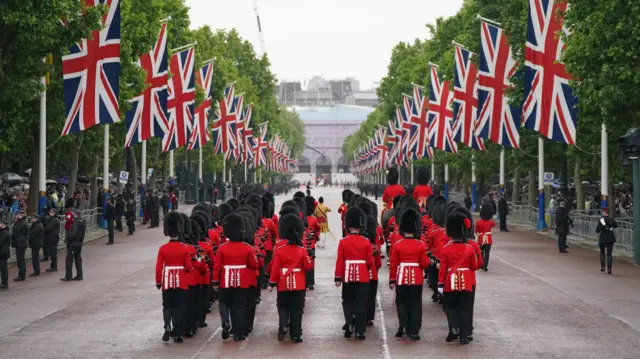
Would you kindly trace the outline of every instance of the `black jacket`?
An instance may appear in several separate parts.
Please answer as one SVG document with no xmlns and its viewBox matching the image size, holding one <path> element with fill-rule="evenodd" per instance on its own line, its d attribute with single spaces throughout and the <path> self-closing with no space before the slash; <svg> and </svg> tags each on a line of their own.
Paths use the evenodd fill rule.
<svg viewBox="0 0 640 359">
<path fill-rule="evenodd" d="M 612 229 L 618 228 L 617 222 L 612 218 L 608 216 L 603 216 L 598 222 L 596 229 L 596 233 L 599 233 L 599 244 L 607 244 L 616 242 L 615 234 Z"/>
<path fill-rule="evenodd" d="M 104 215 L 104 219 L 108 221 L 112 221 L 115 220 L 115 212 L 114 207 L 111 203 L 107 204 L 105 209 L 106 211 Z"/>
<path fill-rule="evenodd" d="M 556 220 L 556 234 L 564 234 L 568 235 L 570 232 L 570 227 L 573 226 L 573 220 L 569 216 L 569 212 L 566 208 L 562 207 L 558 207 L 555 212 Z"/>
<path fill-rule="evenodd" d="M 44 232 L 44 227 L 41 220 L 39 218 L 36 222 L 32 223 L 29 234 L 29 247 L 34 248 L 41 248 L 43 245 L 45 233 Z"/>
<path fill-rule="evenodd" d="M 136 216 L 136 203 L 132 200 L 130 200 L 128 204 L 127 202 L 126 209 L 126 210 L 125 214 L 126 218 L 135 220 Z"/>
<path fill-rule="evenodd" d="M 12 235 L 11 230 L 7 227 L 3 228 L 5 229 L 0 229 L 0 259 L 3 260 L 7 260 L 10 256 L 10 250 Z"/>
<path fill-rule="evenodd" d="M 121 217 L 124 215 L 125 211 L 125 205 L 126 203 L 124 199 L 122 198 L 120 198 L 116 201 L 115 206 L 115 214 L 117 217 Z"/>
<path fill-rule="evenodd" d="M 12 231 L 12 237 L 11 246 L 15 248 L 24 248 L 28 247 L 29 243 L 29 225 L 26 220 L 26 217 L 23 217 L 14 224 Z"/>
<path fill-rule="evenodd" d="M 82 218 L 77 218 L 74 223 L 69 232 L 67 239 L 67 246 L 74 248 L 82 248 L 85 235 L 86 231 L 86 224 Z"/>
<path fill-rule="evenodd" d="M 49 217 L 46 222 L 44 229 L 44 244 L 49 245 L 56 245 L 59 243 L 59 239 L 61 223 L 58 217 Z"/>
<path fill-rule="evenodd" d="M 504 215 L 508 214 L 508 205 L 506 200 L 503 196 L 498 202 L 498 212 L 500 216 L 504 216 Z"/>
</svg>

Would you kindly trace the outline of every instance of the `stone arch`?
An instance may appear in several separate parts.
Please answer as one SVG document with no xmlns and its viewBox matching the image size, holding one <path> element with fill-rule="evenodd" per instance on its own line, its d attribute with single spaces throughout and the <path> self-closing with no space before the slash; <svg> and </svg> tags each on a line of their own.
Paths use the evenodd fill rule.
<svg viewBox="0 0 640 359">
<path fill-rule="evenodd" d="M 338 173 L 349 173 L 350 171 L 350 167 L 348 162 L 343 155 L 337 161 L 337 165 Z"/>
<path fill-rule="evenodd" d="M 300 156 L 298 159 L 298 165 L 299 173 L 311 173 L 311 162 L 308 158 L 304 156 Z"/>
<path fill-rule="evenodd" d="M 316 176 L 318 177 L 323 174 L 330 174 L 332 170 L 332 163 L 330 158 L 324 155 L 318 157 L 315 162 L 316 172 Z"/>
</svg>

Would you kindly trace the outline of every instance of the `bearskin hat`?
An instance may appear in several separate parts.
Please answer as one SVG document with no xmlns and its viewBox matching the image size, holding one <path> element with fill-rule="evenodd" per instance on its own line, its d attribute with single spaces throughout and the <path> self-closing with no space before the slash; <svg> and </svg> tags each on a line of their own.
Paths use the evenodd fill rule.
<svg viewBox="0 0 640 359">
<path fill-rule="evenodd" d="M 191 243 L 195 244 L 197 242 L 201 239 L 202 239 L 202 229 L 199 222 L 194 219 L 196 218 L 191 217 L 190 220 L 191 231 L 191 235 L 190 237 Z"/>
<path fill-rule="evenodd" d="M 191 226 L 190 219 L 186 214 L 182 213 L 180 213 L 183 219 L 184 227 L 183 234 L 187 236 L 187 237 L 191 235 Z"/>
<path fill-rule="evenodd" d="M 347 205 L 350 207 L 356 207 L 363 197 L 362 196 L 357 194 L 353 194 L 350 201 L 349 201 Z"/>
<path fill-rule="evenodd" d="M 172 211 L 167 214 L 164 218 L 163 223 L 164 235 L 173 238 L 177 238 L 183 231 L 184 224 L 182 215 L 178 212 Z"/>
<path fill-rule="evenodd" d="M 426 199 L 425 206 L 425 208 L 428 214 L 431 215 L 431 214 L 430 210 L 434 201 L 435 197 L 433 194 Z"/>
<path fill-rule="evenodd" d="M 429 172 L 428 168 L 424 167 L 419 167 L 416 172 L 416 182 L 421 185 L 427 185 L 429 181 Z"/>
<path fill-rule="evenodd" d="M 354 192 L 349 189 L 346 189 L 342 191 L 342 197 L 343 203 L 349 203 L 354 193 Z"/>
<path fill-rule="evenodd" d="M 494 214 L 494 210 L 493 205 L 486 203 L 484 204 L 483 204 L 480 210 L 480 215 L 481 219 L 486 220 L 491 220 Z"/>
<path fill-rule="evenodd" d="M 421 225 L 421 216 L 419 212 L 414 208 L 407 208 L 402 211 L 399 224 L 399 230 L 401 234 L 408 233 L 413 233 L 416 237 L 420 235 Z"/>
<path fill-rule="evenodd" d="M 358 203 L 357 206 L 365 212 L 365 214 L 369 216 L 369 215 L 373 216 L 374 214 L 374 205 L 371 201 L 367 200 L 363 200 Z"/>
<path fill-rule="evenodd" d="M 263 197 L 261 197 L 261 202 L 262 212 L 263 218 L 272 218 L 273 214 L 273 211 L 271 202 L 267 199 Z"/>
<path fill-rule="evenodd" d="M 391 167 L 393 168 L 389 168 L 387 175 L 387 183 L 391 185 L 393 185 L 398 184 L 399 178 L 399 173 L 398 169 Z"/>
<path fill-rule="evenodd" d="M 306 207 L 306 214 L 307 216 L 311 216 L 314 214 L 316 206 L 316 201 L 314 197 L 308 196 L 309 197 L 305 197 Z"/>
<path fill-rule="evenodd" d="M 242 241 L 249 243 L 249 241 L 253 236 L 255 232 L 254 227 L 253 220 L 253 216 L 250 212 L 246 211 L 239 211 L 235 213 L 242 219 L 243 223 Z"/>
<path fill-rule="evenodd" d="M 296 198 L 293 200 L 296 205 L 303 213 L 307 213 L 306 212 L 307 207 L 306 202 L 304 199 L 304 197 L 300 198 Z"/>
<path fill-rule="evenodd" d="M 262 195 L 263 198 L 267 198 L 271 203 L 275 205 L 275 197 L 273 193 L 269 192 L 264 192 Z"/>
<path fill-rule="evenodd" d="M 210 213 L 211 211 L 211 209 L 209 205 L 202 203 L 201 204 L 197 204 L 193 207 L 192 212 L 195 211 L 201 211 L 206 213 Z"/>
<path fill-rule="evenodd" d="M 248 221 L 246 228 L 245 228 L 247 232 L 254 233 L 256 227 L 255 210 L 248 206 L 244 206 L 246 207 L 241 207 L 235 212 L 239 215 L 246 218 Z"/>
<path fill-rule="evenodd" d="M 286 214 L 293 214 L 299 217 L 301 212 L 297 207 L 298 206 L 288 205 L 283 205 L 279 212 L 279 215 L 282 216 Z"/>
<path fill-rule="evenodd" d="M 355 228 L 364 229 L 366 224 L 366 214 L 360 208 L 356 207 L 349 207 L 345 215 L 344 224 L 346 228 Z"/>
<path fill-rule="evenodd" d="M 231 199 L 227 200 L 227 203 L 231 205 L 234 210 L 236 210 L 240 205 L 239 201 L 238 200 L 234 198 L 229 198 Z"/>
<path fill-rule="evenodd" d="M 206 218 L 198 212 L 195 212 L 197 213 L 191 215 L 191 219 L 197 223 L 200 228 L 201 233 L 198 239 L 201 239 L 207 237 L 208 226 L 207 225 Z M 192 230 L 193 228 L 193 222 L 192 224 Z"/>
<path fill-rule="evenodd" d="M 397 207 L 399 202 L 403 197 L 401 196 L 397 196 L 392 199 L 392 204 L 393 208 L 396 208 Z"/>
<path fill-rule="evenodd" d="M 234 210 L 234 208 L 228 203 L 223 203 L 218 207 L 220 211 L 219 220 L 222 221 L 223 221 L 226 216 L 232 214 Z"/>
<path fill-rule="evenodd" d="M 211 218 L 212 224 L 218 222 L 220 215 L 220 211 L 219 207 L 215 205 L 211 205 Z"/>
<path fill-rule="evenodd" d="M 300 245 L 302 242 L 302 237 L 304 233 L 304 224 L 301 218 L 294 214 L 289 213 L 282 216 L 279 221 L 278 226 L 280 238 L 285 239 L 291 244 L 296 244 Z"/>
<path fill-rule="evenodd" d="M 245 223 L 241 216 L 234 214 L 230 214 L 224 218 L 223 223 L 223 230 L 225 237 L 234 242 L 238 242 L 242 241 L 244 236 L 245 230 Z"/>
<path fill-rule="evenodd" d="M 203 230 L 208 230 L 211 226 L 211 217 L 209 212 L 205 212 L 201 210 L 198 210 L 194 208 L 191 213 L 191 217 L 195 216 L 193 215 L 198 215 L 202 217 L 205 221 L 204 225 Z"/>
<path fill-rule="evenodd" d="M 299 198 L 305 198 L 306 196 L 306 194 L 305 193 L 301 191 L 296 191 L 298 192 L 294 193 L 293 197 L 294 199 Z"/>
<path fill-rule="evenodd" d="M 376 242 L 377 230 L 377 221 L 375 217 L 371 215 L 367 215 L 366 218 L 366 224 L 364 233 L 365 237 L 369 239 L 371 244 L 375 244 Z"/>
<path fill-rule="evenodd" d="M 460 206 L 452 206 L 447 216 L 446 227 L 446 234 L 454 240 L 459 241 L 466 239 L 472 227 L 471 216 L 469 212 L 464 207 Z"/>
<path fill-rule="evenodd" d="M 436 196 L 433 200 L 432 206 L 431 210 L 430 215 L 436 225 L 443 227 L 446 225 L 447 218 L 446 211 L 447 200 L 441 196 Z"/>
</svg>

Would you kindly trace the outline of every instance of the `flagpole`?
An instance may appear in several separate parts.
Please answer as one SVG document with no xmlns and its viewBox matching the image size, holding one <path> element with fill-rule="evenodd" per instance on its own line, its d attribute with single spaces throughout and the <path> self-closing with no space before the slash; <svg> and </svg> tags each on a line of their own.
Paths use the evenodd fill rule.
<svg viewBox="0 0 640 359">
<path fill-rule="evenodd" d="M 102 228 L 107 228 L 107 221 L 105 217 L 106 213 L 106 208 L 107 206 L 106 201 L 108 196 L 109 188 L 109 125 L 104 125 L 104 133 L 103 156 L 103 197 Z"/>
<path fill-rule="evenodd" d="M 142 204 L 144 197 L 144 193 L 146 189 L 147 174 L 146 163 L 147 144 L 146 141 L 142 141 L 141 148 L 141 175 L 140 198 Z M 143 217 L 145 213 L 141 205 L 139 211 L 141 217 Z"/>
<path fill-rule="evenodd" d="M 226 159 L 224 157 L 225 155 L 223 154 L 223 165 L 222 178 L 223 184 L 227 185 L 226 184 L 227 180 L 226 179 Z"/>
<path fill-rule="evenodd" d="M 246 185 L 247 182 L 247 162 L 245 158 L 244 165 L 244 181 Z"/>
<path fill-rule="evenodd" d="M 444 195 L 445 199 L 449 200 L 449 168 L 448 164 L 445 164 L 444 184 Z"/>
<path fill-rule="evenodd" d="M 505 151 L 504 146 L 501 150 L 500 155 L 500 162 L 499 185 L 500 193 L 503 194 L 505 190 Z"/>
<path fill-rule="evenodd" d="M 538 190 L 538 221 L 537 230 L 542 230 L 547 228 L 545 217 L 545 204 L 544 181 L 544 143 L 542 137 L 539 137 L 538 140 Z"/>
<path fill-rule="evenodd" d="M 175 174 L 174 171 L 174 152 L 175 151 L 171 150 L 169 152 L 169 176 L 170 184 L 173 179 Z"/>
<path fill-rule="evenodd" d="M 472 169 L 471 179 L 472 181 L 471 190 L 472 208 L 472 212 L 475 212 L 477 203 L 477 197 L 476 172 L 475 154 L 472 150 L 472 163 L 471 161 Z"/>
<path fill-rule="evenodd" d="M 608 209 L 608 184 L 609 180 L 608 171 L 608 142 L 607 131 L 605 123 L 602 123 L 601 132 L 601 209 L 604 210 Z"/>
<path fill-rule="evenodd" d="M 483 17 L 479 14 L 477 14 L 477 18 L 475 19 L 482 21 L 489 23 L 490 23 L 499 27 L 503 26 L 502 25 L 501 23 L 487 18 Z"/>
<path fill-rule="evenodd" d="M 431 159 L 431 179 L 432 185 L 435 181 L 435 164 L 434 159 Z"/>
<path fill-rule="evenodd" d="M 39 140 L 39 152 L 38 183 L 39 195 L 38 212 L 41 216 L 46 203 L 46 132 L 47 128 L 46 123 L 46 91 L 47 79 L 45 75 L 41 79 L 41 84 L 43 87 L 40 99 L 40 117 Z M 47 59 L 45 58 L 44 62 L 47 63 Z"/>
<path fill-rule="evenodd" d="M 203 151 L 202 146 L 203 148 L 202 144 L 199 149 L 199 160 L 198 173 L 198 177 L 201 182 L 203 179 Z"/>
<path fill-rule="evenodd" d="M 411 162 L 410 167 L 410 172 L 411 170 L 410 177 L 410 184 L 414 185 L 414 166 L 413 162 Z"/>
</svg>

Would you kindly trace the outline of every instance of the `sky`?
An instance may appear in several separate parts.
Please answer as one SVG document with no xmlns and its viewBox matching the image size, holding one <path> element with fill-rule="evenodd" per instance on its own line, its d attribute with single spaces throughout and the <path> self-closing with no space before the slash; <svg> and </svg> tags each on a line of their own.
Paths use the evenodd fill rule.
<svg viewBox="0 0 640 359">
<path fill-rule="evenodd" d="M 362 89 L 367 89 L 385 76 L 393 47 L 400 41 L 413 42 L 416 38 L 425 39 L 429 34 L 425 24 L 434 22 L 439 17 L 453 16 L 462 5 L 463 0 L 257 0 L 267 53 L 272 65 L 272 70 L 279 80 L 295 80 L 304 82 L 314 76 L 322 76 L 327 79 L 337 79 L 353 77 L 359 80 Z M 187 0 L 192 28 L 208 25 L 213 29 L 236 29 L 242 37 L 252 42 L 257 52 L 262 54 L 254 7 L 254 0 Z"/>
</svg>

